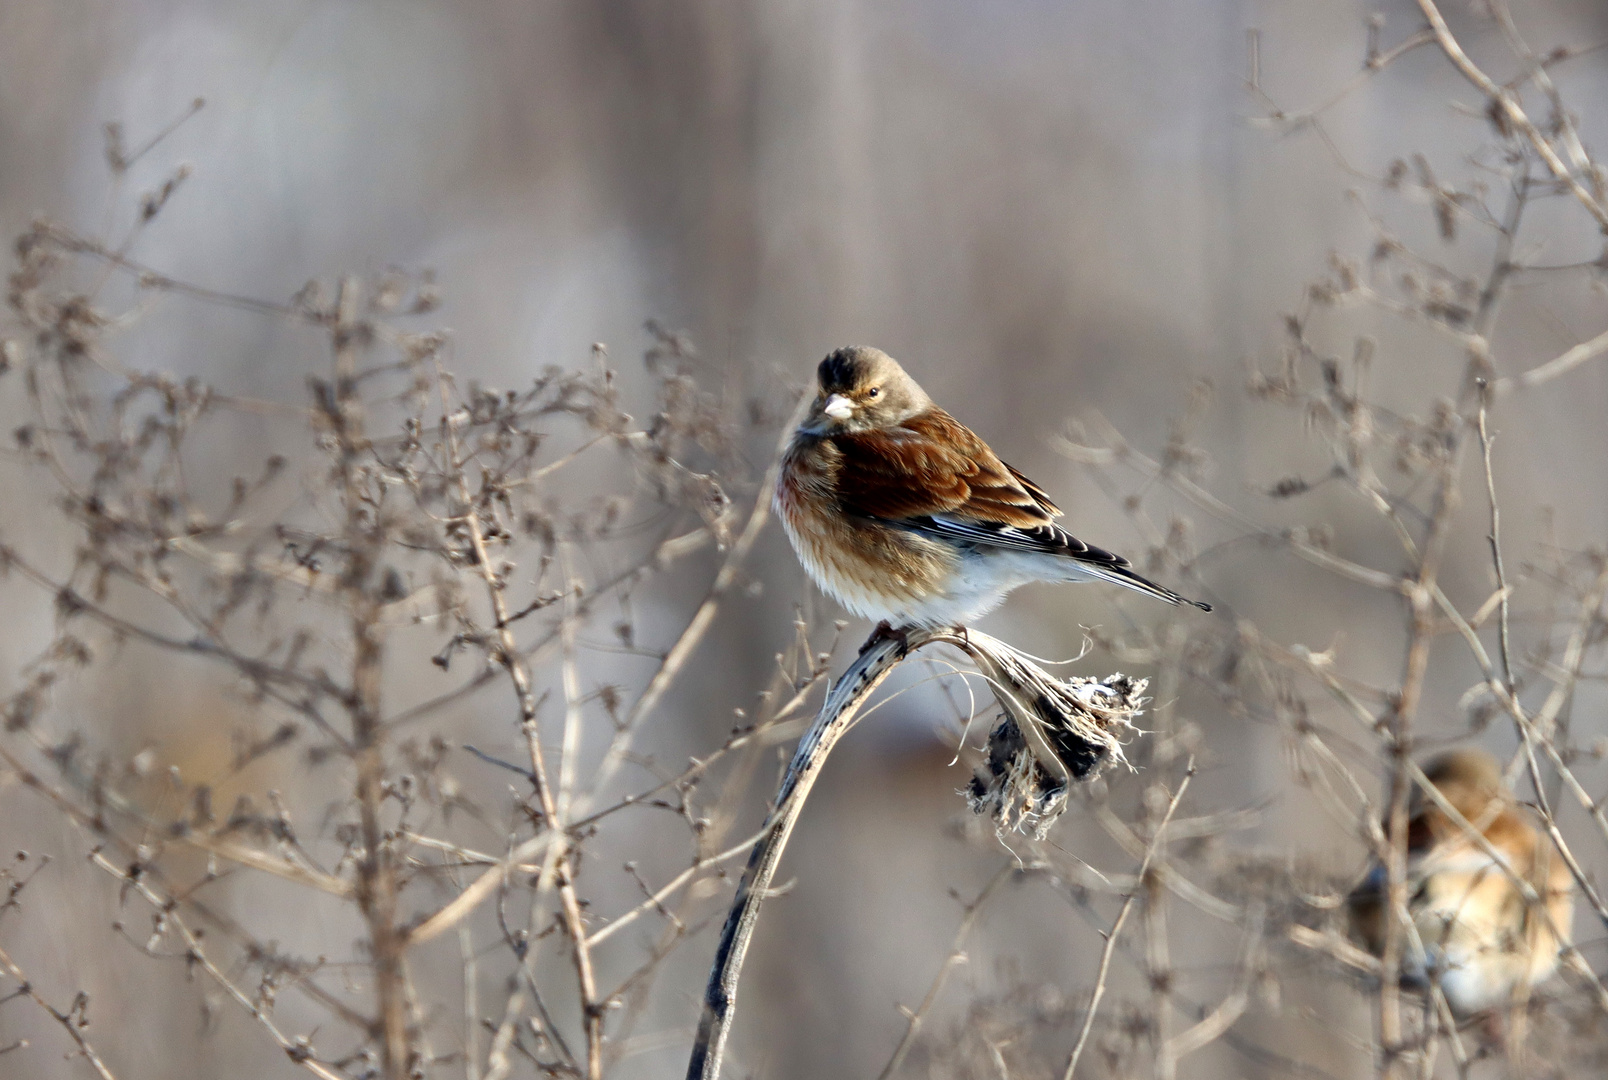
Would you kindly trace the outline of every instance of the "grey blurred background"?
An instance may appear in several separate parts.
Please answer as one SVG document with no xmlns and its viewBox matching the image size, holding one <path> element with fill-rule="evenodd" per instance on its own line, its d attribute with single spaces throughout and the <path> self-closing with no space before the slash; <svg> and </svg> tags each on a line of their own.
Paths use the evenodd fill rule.
<svg viewBox="0 0 1608 1080">
<path fill-rule="evenodd" d="M 1324 459 L 1286 419 L 1268 420 L 1238 394 L 1249 362 L 1275 356 L 1281 320 L 1333 248 L 1366 255 L 1371 235 L 1345 166 L 1378 175 L 1392 158 L 1421 150 L 1445 176 L 1465 177 L 1484 122 L 1449 107 L 1474 98 L 1431 51 L 1408 57 L 1324 117 L 1344 164 L 1313 134 L 1256 127 L 1267 106 L 1246 92 L 1247 29 L 1259 29 L 1261 86 L 1286 110 L 1319 102 L 1361 67 L 1367 15 L 1382 11 L 1388 43 L 1419 25 L 1415 4 L 1316 0 L 1050 0 L 886 2 L 771 0 L 287 0 L 281 3 L 0 0 L 0 234 L 14 235 L 40 214 L 91 232 L 127 219 L 133 199 L 183 160 L 196 171 L 135 253 L 163 273 L 225 291 L 284 300 L 308 279 L 398 266 L 435 271 L 459 370 L 498 385 L 521 383 L 542 364 L 580 365 L 601 341 L 623 365 L 646 344 L 644 318 L 685 329 L 715 373 L 759 367 L 801 385 L 823 353 L 844 343 L 874 343 L 902 359 L 930 393 L 1059 499 L 1078 535 L 1126 551 L 1143 544 L 1115 501 L 1050 448 L 1050 435 L 1095 410 L 1153 457 L 1200 378 L 1219 390 L 1194 438 L 1213 455 L 1207 486 L 1272 525 L 1308 520 L 1321 507 L 1347 556 L 1391 570 L 1402 560 L 1387 530 L 1339 491 L 1292 509 L 1257 496 L 1272 482 Z M 907 695 L 853 737 L 835 761 L 788 857 L 797 887 L 766 911 L 733 1049 L 744 1068 L 768 1077 L 874 1075 L 942 957 L 959 916 L 946 890 L 972 894 L 1003 853 L 946 828 L 964 811 L 928 697 Z M 1534 550 L 1549 506 L 1562 548 L 1599 545 L 1608 526 L 1606 373 L 1586 368 L 1504 413 L 1499 483 L 1520 502 L 1508 518 L 1512 550 Z M 1353 671 L 1386 683 L 1399 675 L 1399 621 L 1389 600 L 1330 580 L 1203 523 L 1201 573 L 1225 619 L 1250 618 L 1276 640 L 1342 648 Z M 1197 812 L 1273 801 L 1275 812 L 1231 844 L 1341 869 L 1362 864 L 1360 844 L 1290 789 L 1279 732 L 1232 720 L 1186 693 L 1179 708 L 1206 731 Z M 267 395 L 294 396 L 321 360 L 275 324 L 191 309 L 156 312 L 125 359 Z M 787 635 L 794 602 L 826 612 L 773 528 L 752 567 L 762 591 L 727 610 L 702 655 L 726 681 L 684 688 L 674 703 L 690 746 L 705 744 Z M 1072 987 L 1085 983 L 1099 940 L 1063 906 L 1025 889 L 984 920 L 975 954 L 931 1024 L 954 1024 L 968 1000 L 1022 981 Z M 1075 653 L 1084 624 L 1120 628 L 1148 614 L 1093 588 L 1025 590 L 984 626 L 1042 656 Z M 1519 370 L 1603 329 L 1602 297 L 1587 288 L 1514 307 L 1495 346 L 1501 370 Z M 1403 330 L 1381 329 L 1381 393 L 1415 409 L 1456 385 L 1454 352 Z M 194 1008 L 176 1006 L 147 1052 L 123 1058 L 129 1076 L 214 1076 Z M 1608 9 L 1594 0 L 1514 5 L 1538 45 L 1608 38 Z M 111 194 L 100 125 L 116 119 L 137 146 L 199 97 L 208 103 Z M 1598 53 L 1559 72 L 1590 146 L 1608 134 L 1608 69 Z M 1473 520 L 1458 538 L 1448 589 L 1474 605 L 1490 591 L 1481 526 Z M 1450 735 L 1467 730 L 1457 702 L 1473 671 L 1455 658 L 1435 673 L 1426 723 Z M 49 605 L 19 601 L 0 644 L 8 671 L 27 660 Z M 0 794 L 0 845 L 39 844 L 50 831 L 14 790 Z M 676 963 L 686 991 L 658 1026 L 689 1022 L 712 941 L 704 935 Z M 1567 228 L 1544 237 L 1553 262 L 1595 257 L 1599 239 Z M 1100 866 L 1121 864 L 1110 846 L 1073 822 L 1057 840 Z M 1477 6 L 1449 0 L 1447 16 L 1477 46 L 1493 37 Z M 82 982 L 85 961 L 66 932 L 41 954 Z M 1403 232 L 1434 244 L 1428 212 L 1381 207 Z M 1360 1076 L 1368 1062 L 1336 1035 L 1325 1068 Z M 114 943 L 89 966 L 153 977 Z M 0 1076 L 76 1066 L 0 1056 Z M 1476 267 L 1490 256 L 1478 237 L 1444 256 Z M 118 720 L 167 731 L 171 704 Z M 1367 1022 L 1332 1002 L 1325 1023 Z M 1224 1050 L 1221 1076 L 1253 1074 Z M 1577 735 L 1601 722 L 1577 704 Z M 296 1074 L 267 1054 L 262 1075 Z M 15 487 L 6 518 L 27 514 Z"/>
</svg>

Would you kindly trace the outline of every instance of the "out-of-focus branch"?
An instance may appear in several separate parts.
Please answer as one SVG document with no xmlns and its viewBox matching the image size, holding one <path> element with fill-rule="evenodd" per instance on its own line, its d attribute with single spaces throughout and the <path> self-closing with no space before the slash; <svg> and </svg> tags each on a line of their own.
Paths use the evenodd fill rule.
<svg viewBox="0 0 1608 1080">
<path fill-rule="evenodd" d="M 1193 758 L 1190 758 L 1178 788 L 1173 794 L 1159 824 L 1150 839 L 1136 876 L 1139 884 L 1127 895 L 1105 940 L 1089 1007 L 1063 1073 L 1063 1080 L 1072 1080 L 1093 1027 L 1099 1005 L 1105 993 L 1112 958 L 1126 920 L 1147 876 L 1151 863 L 1174 813 L 1190 783 L 1195 771 Z"/>
<path fill-rule="evenodd" d="M 491 895 L 505 881 L 512 870 L 539 854 L 543 854 L 556 837 L 553 832 L 543 832 L 519 844 L 495 865 L 483 871 L 452 900 L 408 931 L 407 942 L 410 946 L 427 942 L 460 922 Z"/>
<path fill-rule="evenodd" d="M 387 774 L 381 698 L 385 634 L 378 591 L 380 538 L 376 536 L 377 518 L 369 504 L 363 458 L 367 451 L 362 405 L 354 378 L 362 334 L 360 323 L 361 286 L 355 277 L 342 281 L 332 331 L 335 354 L 333 385 L 325 399 L 325 421 L 334 433 L 335 472 L 345 516 L 343 535 L 350 564 L 341 578 L 347 594 L 352 645 L 351 690 L 347 704 L 352 726 L 351 738 L 363 849 L 358 864 L 357 899 L 368 926 L 379 1012 L 383 1073 L 387 1080 L 402 1080 L 410 1070 L 411 1053 L 404 974 L 405 935 L 397 923 L 398 882 L 396 860 L 380 820 Z"/>
<path fill-rule="evenodd" d="M 987 901 L 1015 870 L 1014 859 L 1001 867 L 971 902 L 965 905 L 963 918 L 954 936 L 949 953 L 945 958 L 921 1002 L 915 1010 L 907 1010 L 907 1026 L 890 1059 L 878 1075 L 878 1080 L 888 1080 L 897 1073 L 919 1034 L 924 1019 L 936 1000 L 950 972 L 968 960 L 962 946 Z"/>
<path fill-rule="evenodd" d="M 1525 389 L 1542 384 L 1565 374 L 1577 367 L 1608 352 L 1608 330 L 1572 347 L 1553 359 L 1528 370 L 1519 375 L 1496 380 L 1493 387 L 1494 393 L 1500 395 L 1518 389 Z"/>
<path fill-rule="evenodd" d="M 66 1013 L 46 1002 L 32 982 L 4 948 L 0 946 L 0 968 L 20 984 L 18 992 L 29 998 L 58 1023 L 76 1045 L 79 1053 L 88 1061 L 101 1080 L 116 1080 L 115 1076 L 89 1041 L 84 1032 L 88 1025 L 85 1015 L 88 1000 L 81 992 Z"/>
<path fill-rule="evenodd" d="M 770 464 L 760 480 L 755 500 L 742 530 L 727 551 L 708 593 L 655 672 L 613 738 L 596 773 L 592 791 L 601 795 L 623 761 L 626 748 L 639 723 L 655 709 L 681 672 L 712 624 L 725 595 L 736 581 L 749 554 L 768 523 L 773 493 L 786 445 L 813 394 L 813 389 L 801 397 L 783 428 Z"/>
<path fill-rule="evenodd" d="M 1527 115 L 1513 91 L 1498 84 L 1473 63 L 1448 27 L 1434 0 L 1418 0 L 1418 4 L 1428 21 L 1438 43 L 1447 57 L 1466 79 L 1488 97 L 1509 123 L 1523 134 L 1557 179 L 1567 185 L 1573 194 L 1604 230 L 1608 232 L 1608 209 L 1581 184 L 1567 164 L 1563 162 L 1547 138 Z"/>
<path fill-rule="evenodd" d="M 348 1080 L 345 1076 L 319 1059 L 309 1037 L 287 1035 L 278 1025 L 269 1011 L 242 988 L 214 962 L 204 945 L 202 936 L 176 912 L 177 903 L 173 897 L 164 895 L 153 888 L 145 875 L 132 874 L 128 868 L 113 863 L 102 853 L 97 851 L 91 857 L 95 866 L 123 883 L 124 887 L 136 893 L 157 912 L 165 913 L 166 922 L 177 930 L 185 947 L 184 960 L 198 967 L 232 1000 L 256 1020 L 295 1064 L 323 1080 Z"/>
<path fill-rule="evenodd" d="M 748 838 L 720 853 L 699 859 L 645 899 L 636 907 L 625 913 L 589 936 L 588 944 L 594 947 L 651 910 L 662 910 L 666 900 L 700 873 L 710 868 L 735 857 L 750 849 L 763 838 L 763 832 Z"/>
<path fill-rule="evenodd" d="M 578 894 L 574 885 L 574 864 L 559 800 L 549 781 L 531 675 L 512 631 L 503 586 L 493 566 L 478 505 L 470 489 L 452 418 L 444 373 L 437 367 L 437 385 L 442 401 L 441 430 L 461 505 L 462 521 L 468 531 L 478 568 L 495 620 L 497 644 L 493 659 L 506 670 L 514 689 L 531 764 L 530 775 L 549 836 L 554 840 L 546 846 L 546 865 L 556 873 L 565 927 L 571 941 L 588 1047 L 586 1067 L 588 1080 L 601 1080 L 603 1014 L 597 1000 L 595 976 Z M 476 895 L 466 900 L 464 892 L 455 912 L 439 914 L 424 925 L 433 934 L 462 916 L 495 886 L 501 875 L 488 872 L 479 880 Z M 563 628 L 572 633 L 574 614 L 565 611 Z M 568 579 L 564 584 L 566 595 L 572 589 Z M 549 877 L 544 867 L 543 881 Z M 528 858 L 535 850 L 520 856 Z"/>
</svg>

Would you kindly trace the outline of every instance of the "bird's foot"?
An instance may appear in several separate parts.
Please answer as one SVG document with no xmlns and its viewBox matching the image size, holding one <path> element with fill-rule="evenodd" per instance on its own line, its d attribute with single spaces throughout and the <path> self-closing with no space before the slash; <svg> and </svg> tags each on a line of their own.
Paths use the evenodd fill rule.
<svg viewBox="0 0 1608 1080">
<path fill-rule="evenodd" d="M 1478 1017 L 1475 1022 L 1475 1028 L 1479 1038 L 1479 1043 L 1476 1053 L 1478 1057 L 1505 1055 L 1511 1048 L 1509 1044 L 1507 1018 L 1501 1008 L 1491 1008 Z"/>
<path fill-rule="evenodd" d="M 909 627 L 894 628 L 888 620 L 881 620 L 860 650 L 858 655 L 862 655 L 872 647 L 886 640 L 895 640 L 903 647 L 908 645 Z"/>
</svg>

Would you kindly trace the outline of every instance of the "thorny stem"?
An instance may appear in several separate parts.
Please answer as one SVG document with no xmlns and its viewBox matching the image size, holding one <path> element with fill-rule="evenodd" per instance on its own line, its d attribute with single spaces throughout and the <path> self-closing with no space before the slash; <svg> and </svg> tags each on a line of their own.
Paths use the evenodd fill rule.
<svg viewBox="0 0 1608 1080">
<path fill-rule="evenodd" d="M 461 520 L 467 529 L 494 616 L 497 635 L 496 661 L 505 668 L 514 687 L 531 764 L 532 783 L 548 829 L 555 839 L 548 848 L 547 862 L 556 876 L 565 929 L 571 940 L 587 1041 L 587 1080 L 601 1080 L 603 1013 L 597 1000 L 595 975 L 583 916 L 573 880 L 574 869 L 567 831 L 548 777 L 530 672 L 511 629 L 502 583 L 492 565 L 482 521 L 466 477 L 446 391 L 445 374 L 437 366 L 437 380 L 443 404 L 441 428 L 448 445 L 451 467 L 463 508 Z M 565 611 L 566 624 L 573 620 L 573 613 Z M 566 579 L 565 590 L 573 588 Z"/>
</svg>

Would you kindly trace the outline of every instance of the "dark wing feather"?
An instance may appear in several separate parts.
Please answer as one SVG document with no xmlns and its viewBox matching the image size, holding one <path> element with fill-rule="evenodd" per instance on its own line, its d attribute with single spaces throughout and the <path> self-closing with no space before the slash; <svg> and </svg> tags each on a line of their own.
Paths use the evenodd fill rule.
<svg viewBox="0 0 1608 1080">
<path fill-rule="evenodd" d="M 1051 517 L 1058 517 L 1062 515 L 1062 511 L 1050 500 L 1046 492 L 1013 467 L 1005 465 L 1016 482 L 1022 487 L 1035 499 L 1043 510 Z"/>
<path fill-rule="evenodd" d="M 1054 523 L 1027 528 L 1001 526 L 942 515 L 925 518 L 915 527 L 957 541 L 1061 555 L 1083 562 L 1105 565 L 1117 569 L 1128 569 L 1132 564 L 1124 557 L 1085 543 Z"/>
<path fill-rule="evenodd" d="M 1188 604 L 1210 612 L 1210 605 L 1188 599 L 1136 573 L 1127 558 L 1083 542 L 1056 525 L 1048 524 L 1026 529 L 991 525 L 937 516 L 905 522 L 906 526 L 920 532 L 965 544 L 1030 551 L 1064 557 L 1076 563 L 1089 575 L 1145 593 L 1175 605 Z"/>
</svg>

